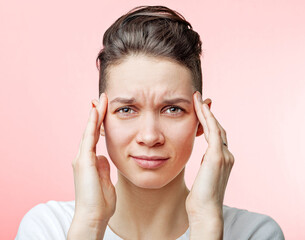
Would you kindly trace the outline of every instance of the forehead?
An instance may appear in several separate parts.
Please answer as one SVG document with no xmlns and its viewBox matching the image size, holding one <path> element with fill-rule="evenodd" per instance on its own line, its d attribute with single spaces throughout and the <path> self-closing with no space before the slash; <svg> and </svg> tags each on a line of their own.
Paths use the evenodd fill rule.
<svg viewBox="0 0 305 240">
<path fill-rule="evenodd" d="M 152 95 L 161 97 L 165 95 L 184 94 L 191 94 L 195 91 L 193 88 L 191 71 L 186 67 L 180 64 L 165 58 L 159 58 L 142 55 L 133 55 L 126 58 L 121 64 L 110 66 L 108 70 L 107 85 L 106 93 L 111 94 L 128 93 L 134 95 L 143 95 L 147 97 Z"/>
</svg>

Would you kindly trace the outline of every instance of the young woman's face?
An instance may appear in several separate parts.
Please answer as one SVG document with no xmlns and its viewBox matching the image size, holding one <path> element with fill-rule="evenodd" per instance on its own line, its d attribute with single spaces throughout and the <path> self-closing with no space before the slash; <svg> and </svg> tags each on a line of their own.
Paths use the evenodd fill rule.
<svg viewBox="0 0 305 240">
<path fill-rule="evenodd" d="M 172 181 L 183 169 L 191 154 L 199 123 L 194 108 L 193 97 L 194 89 L 192 84 L 190 69 L 168 60 L 140 55 L 141 56 L 131 56 L 121 64 L 109 67 L 106 93 L 108 98 L 108 107 L 104 122 L 105 139 L 109 156 L 121 174 L 138 187 L 147 188 L 160 188 Z M 161 166 L 151 169 L 138 165 L 134 157 L 143 156 L 158 156 L 168 158 Z"/>
</svg>

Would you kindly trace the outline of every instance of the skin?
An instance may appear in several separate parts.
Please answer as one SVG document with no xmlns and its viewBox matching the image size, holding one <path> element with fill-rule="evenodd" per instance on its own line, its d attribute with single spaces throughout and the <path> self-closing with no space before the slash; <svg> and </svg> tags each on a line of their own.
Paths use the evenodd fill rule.
<svg viewBox="0 0 305 240">
<path fill-rule="evenodd" d="M 155 59 L 144 56 L 134 56 L 119 65 L 110 68 L 108 83 L 106 93 L 109 101 L 107 113 L 104 122 L 104 129 L 102 133 L 105 137 L 108 153 L 118 170 L 118 181 L 116 185 L 117 201 L 116 211 L 108 224 L 116 233 L 128 239 L 136 235 L 138 239 L 160 239 L 165 236 L 172 237 L 182 235 L 188 227 L 187 213 L 184 206 L 186 198 L 189 192 L 184 181 L 184 168 L 191 154 L 195 137 L 203 132 L 198 129 L 199 123 L 194 110 L 192 95 L 194 91 L 191 81 L 191 75 L 188 69 L 170 61 Z M 155 170 L 148 170 L 137 166 L 134 160 L 129 155 L 157 155 L 171 158 L 163 166 Z M 185 99 L 190 103 L 175 103 L 179 108 L 170 109 L 170 105 L 162 103 L 164 99 L 170 99 L 178 97 Z M 118 97 L 130 98 L 134 97 L 138 103 L 131 105 L 109 102 Z M 117 112 L 118 108 L 130 106 L 129 112 L 125 113 L 123 111 Z"/>
<path fill-rule="evenodd" d="M 93 110 L 88 121 L 91 128 L 87 126 L 81 143 L 80 150 L 73 164 L 76 190 L 76 217 L 72 229 L 77 229 L 82 218 L 86 219 L 92 230 L 99 229 L 107 223 L 112 230 L 124 239 L 175 239 L 183 234 L 190 225 L 192 239 L 222 239 L 223 227 L 222 206 L 225 189 L 234 160 L 233 156 L 222 143 L 227 141 L 225 132 L 210 110 L 203 107 L 212 104 L 210 99 L 202 101 L 201 97 L 197 100 L 198 95 L 193 87 L 191 80 L 191 73 L 189 69 L 168 59 L 155 58 L 140 55 L 131 56 L 121 63 L 110 67 L 105 94 L 101 96 L 100 101 L 92 101 L 97 111 Z M 191 154 L 195 137 L 204 133 L 209 144 L 191 191 L 186 186 L 184 180 L 184 168 Z M 156 155 L 169 157 L 165 164 L 157 169 L 150 170 L 139 167 L 129 155 Z M 107 150 L 118 171 L 118 181 L 115 187 L 111 184 L 108 160 L 103 156 L 95 156 L 99 133 L 105 137 Z M 134 97 L 137 102 L 128 104 L 117 102 L 111 102 L 118 97 L 130 98 Z M 178 97 L 189 102 L 162 103 L 166 99 L 172 99 Z M 84 169 L 90 165 L 91 175 Z M 99 177 L 99 181 L 92 177 L 92 173 Z"/>
</svg>

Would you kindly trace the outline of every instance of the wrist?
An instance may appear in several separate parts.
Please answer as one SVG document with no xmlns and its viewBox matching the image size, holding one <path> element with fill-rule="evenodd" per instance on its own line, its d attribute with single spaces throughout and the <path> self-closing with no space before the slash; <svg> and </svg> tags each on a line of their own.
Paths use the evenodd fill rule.
<svg viewBox="0 0 305 240">
<path fill-rule="evenodd" d="M 86 239 L 91 240 L 102 240 L 108 223 L 108 221 L 93 221 L 91 220 L 89 221 L 84 218 L 74 217 L 73 219 L 69 230 L 67 239 L 70 240 Z"/>
<path fill-rule="evenodd" d="M 208 224 L 209 225 L 218 225 L 221 223 L 223 223 L 223 214 L 222 210 L 214 210 L 216 211 L 206 212 L 208 211 L 199 213 L 188 214 L 189 224 L 192 225 Z"/>
</svg>

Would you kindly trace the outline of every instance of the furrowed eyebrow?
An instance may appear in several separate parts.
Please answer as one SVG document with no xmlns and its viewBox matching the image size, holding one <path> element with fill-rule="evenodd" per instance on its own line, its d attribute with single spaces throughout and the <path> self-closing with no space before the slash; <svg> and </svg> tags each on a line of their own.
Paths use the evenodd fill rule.
<svg viewBox="0 0 305 240">
<path fill-rule="evenodd" d="M 183 102 L 190 104 L 192 103 L 188 100 L 183 98 L 175 98 L 173 99 L 167 99 L 162 102 L 165 104 L 173 104 Z"/>
<path fill-rule="evenodd" d="M 135 98 L 126 98 L 118 97 L 116 98 L 111 101 L 110 100 L 110 104 L 117 102 L 125 104 L 134 104 L 136 102 Z M 189 100 L 182 98 L 176 98 L 172 99 L 167 99 L 163 101 L 163 104 L 173 104 L 181 102 L 184 102 L 188 104 L 192 104 L 191 103 Z"/>
<path fill-rule="evenodd" d="M 111 101 L 110 100 L 110 104 L 117 102 L 125 104 L 132 104 L 136 102 L 135 98 L 129 98 L 131 99 L 118 97 L 116 98 Z"/>
</svg>

